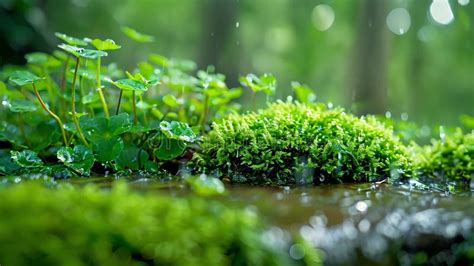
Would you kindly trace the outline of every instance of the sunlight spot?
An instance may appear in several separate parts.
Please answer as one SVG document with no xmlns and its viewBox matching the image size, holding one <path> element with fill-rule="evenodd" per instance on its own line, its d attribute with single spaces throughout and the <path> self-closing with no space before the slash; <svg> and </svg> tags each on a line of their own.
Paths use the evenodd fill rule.
<svg viewBox="0 0 474 266">
<path fill-rule="evenodd" d="M 390 31 L 394 33 L 394 34 L 401 35 L 405 34 L 409 29 L 411 25 L 411 20 L 410 15 L 406 9 L 402 8 L 394 8 L 388 15 L 386 21 L 388 27 Z"/>
<path fill-rule="evenodd" d="M 432 17 L 436 22 L 440 24 L 447 25 L 453 21 L 454 20 L 454 16 L 449 3 L 448 0 L 433 0 L 433 1 L 430 6 L 430 13 Z"/>
<path fill-rule="evenodd" d="M 335 19 L 335 15 L 334 11 L 332 7 L 328 5 L 323 4 L 321 5 L 317 5 L 313 10 L 311 15 L 311 19 L 313 24 L 317 29 L 321 31 L 325 31 L 329 29 L 332 25 L 333 24 Z"/>
</svg>

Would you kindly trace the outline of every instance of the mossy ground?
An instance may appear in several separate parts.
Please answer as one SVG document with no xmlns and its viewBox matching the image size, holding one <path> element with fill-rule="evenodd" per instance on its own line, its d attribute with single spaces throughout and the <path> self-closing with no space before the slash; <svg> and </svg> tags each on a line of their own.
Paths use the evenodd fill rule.
<svg viewBox="0 0 474 266">
<path fill-rule="evenodd" d="M 217 170 L 218 175 L 229 178 L 236 182 L 244 182 L 260 184 L 291 184 L 303 182 L 316 183 L 361 182 L 376 181 L 392 177 L 397 178 L 409 176 L 412 168 L 409 155 L 405 147 L 393 134 L 391 130 L 385 127 L 373 117 L 358 117 L 346 113 L 342 108 L 328 109 L 320 105 L 306 105 L 298 103 L 278 101 L 269 105 L 265 110 L 239 115 L 232 115 L 214 124 L 212 129 L 202 142 L 201 148 L 194 160 L 202 170 L 210 172 Z"/>
<path fill-rule="evenodd" d="M 127 190 L 125 184 L 119 184 L 109 191 L 99 190 L 95 185 L 79 189 L 68 187 L 62 187 L 51 189 L 37 183 L 26 182 L 18 185 L 10 185 L 0 188 L 0 261 L 2 265 L 284 265 L 296 263 L 291 261 L 287 253 L 272 248 L 269 243 L 263 243 L 261 236 L 263 227 L 256 214 L 246 211 L 227 207 L 216 201 L 197 197 L 175 198 L 153 194 L 140 194 Z M 314 250 L 309 250 L 305 253 L 315 259 Z"/>
</svg>

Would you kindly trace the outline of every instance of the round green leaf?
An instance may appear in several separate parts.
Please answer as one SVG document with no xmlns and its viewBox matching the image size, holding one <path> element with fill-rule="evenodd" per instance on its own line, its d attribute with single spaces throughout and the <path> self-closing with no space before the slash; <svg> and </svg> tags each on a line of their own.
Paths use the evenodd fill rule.
<svg viewBox="0 0 474 266">
<path fill-rule="evenodd" d="M 171 160 L 181 155 L 184 151 L 186 147 L 186 144 L 182 141 L 173 139 L 165 138 L 161 141 L 161 142 L 159 146 L 155 151 L 154 149 L 154 155 L 158 158 L 162 160 Z"/>
<path fill-rule="evenodd" d="M 148 88 L 142 83 L 135 80 L 129 79 L 123 79 L 119 80 L 115 81 L 117 82 L 113 82 L 114 85 L 123 90 L 136 91 L 146 91 Z"/>
<path fill-rule="evenodd" d="M 11 158 L 14 162 L 23 167 L 29 168 L 40 167 L 44 164 L 43 163 L 42 161 L 34 151 L 29 150 L 25 150 L 20 152 L 18 151 L 11 151 Z"/>
<path fill-rule="evenodd" d="M 93 144 L 93 149 L 96 156 L 97 161 L 102 162 L 106 162 L 114 160 L 120 153 L 123 149 L 124 145 L 122 138 L 119 136 L 115 136 L 107 140 L 103 140 L 97 141 Z"/>
<path fill-rule="evenodd" d="M 127 26 L 121 28 L 122 31 L 126 36 L 135 41 L 145 43 L 152 42 L 154 41 L 154 37 L 150 35 L 143 34 L 129 27 L 125 27 Z"/>
<path fill-rule="evenodd" d="M 33 83 L 40 80 L 45 79 L 35 75 L 28 71 L 15 71 L 10 75 L 9 79 L 10 81 L 19 86 L 24 86 L 24 85 Z"/>
<path fill-rule="evenodd" d="M 73 37 L 67 35 L 62 33 L 56 32 L 55 35 L 57 37 L 63 41 L 70 45 L 79 46 L 85 46 L 89 44 L 84 40 L 83 40 Z"/>
<path fill-rule="evenodd" d="M 105 50 L 116 50 L 121 48 L 121 46 L 116 44 L 113 40 L 109 39 L 103 40 L 99 39 L 95 39 L 91 41 L 91 44 L 97 49 L 102 51 Z"/>
<path fill-rule="evenodd" d="M 197 136 L 187 124 L 176 121 L 172 121 L 170 122 L 166 121 L 162 121 L 160 124 L 160 129 L 163 134 L 168 138 L 171 139 L 178 140 L 190 143 L 195 141 L 197 138 Z"/>
<path fill-rule="evenodd" d="M 65 44 L 59 44 L 58 47 L 71 54 L 77 57 L 79 57 L 89 59 L 96 59 L 99 57 L 103 57 L 108 55 L 106 52 L 97 50 L 86 49 L 81 47 L 73 46 Z"/>
<path fill-rule="evenodd" d="M 10 111 L 19 113 L 28 112 L 32 112 L 37 110 L 37 109 L 36 105 L 32 102 L 27 100 L 16 100 L 12 101 L 9 107 Z"/>
<path fill-rule="evenodd" d="M 76 145 L 74 149 L 67 147 L 63 147 L 57 151 L 57 158 L 66 166 L 72 169 L 82 175 L 88 176 L 93 165 L 94 161 L 94 157 L 92 151 L 86 147 L 82 145 Z"/>
</svg>

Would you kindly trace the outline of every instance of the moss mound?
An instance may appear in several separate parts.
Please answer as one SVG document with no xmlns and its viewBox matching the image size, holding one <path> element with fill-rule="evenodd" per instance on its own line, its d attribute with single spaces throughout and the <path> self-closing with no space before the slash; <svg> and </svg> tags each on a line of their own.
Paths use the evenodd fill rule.
<svg viewBox="0 0 474 266">
<path fill-rule="evenodd" d="M 324 183 L 376 181 L 391 177 L 400 177 L 409 175 L 411 164 L 406 148 L 393 135 L 391 130 L 386 128 L 373 117 L 359 118 L 349 114 L 338 108 L 327 110 L 322 106 L 309 106 L 297 103 L 279 101 L 256 113 L 250 113 L 242 115 L 232 115 L 214 124 L 212 130 L 203 140 L 202 147 L 195 157 L 196 163 L 202 171 L 217 171 L 220 176 L 229 178 L 233 181 L 260 184 Z"/>
<path fill-rule="evenodd" d="M 24 183 L 0 188 L 0 258 L 2 265 L 285 265 L 290 262 L 284 252 L 277 251 L 262 242 L 261 237 L 262 228 L 255 214 L 241 210 L 231 209 L 218 202 L 199 198 L 181 199 L 148 194 L 143 195 L 127 191 L 124 184 L 116 186 L 110 191 L 103 191 L 91 186 L 80 189 L 62 188 L 52 190 L 35 183 Z"/>
<path fill-rule="evenodd" d="M 474 133 L 463 134 L 462 130 L 458 129 L 453 135 L 446 135 L 444 139 L 432 140 L 432 144 L 424 147 L 415 146 L 415 164 L 418 171 L 417 175 L 421 178 L 433 179 L 443 181 L 449 180 L 456 181 L 469 182 L 474 176 Z"/>
</svg>

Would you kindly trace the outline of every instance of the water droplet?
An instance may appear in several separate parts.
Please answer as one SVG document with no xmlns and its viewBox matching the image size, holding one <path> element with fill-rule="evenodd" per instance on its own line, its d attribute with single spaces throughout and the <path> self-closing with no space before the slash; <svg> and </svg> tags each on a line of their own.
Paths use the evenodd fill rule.
<svg viewBox="0 0 474 266">
<path fill-rule="evenodd" d="M 368 207 L 368 204 L 364 201 L 360 201 L 356 203 L 355 207 L 359 212 L 363 212 L 367 211 Z"/>
<path fill-rule="evenodd" d="M 303 246 L 300 244 L 295 244 L 290 247 L 289 253 L 292 258 L 296 260 L 300 260 L 300 259 L 304 258 L 305 254 L 305 250 Z"/>
<path fill-rule="evenodd" d="M 389 119 L 391 118 L 391 113 L 392 112 L 388 111 L 385 113 L 385 117 Z"/>
<path fill-rule="evenodd" d="M 365 233 L 369 231 L 371 226 L 371 223 L 366 219 L 364 219 L 360 221 L 358 225 L 359 230 L 363 233 Z"/>
<path fill-rule="evenodd" d="M 463 6 L 465 6 L 469 4 L 470 2 L 470 0 L 458 0 L 458 3 Z"/>
<path fill-rule="evenodd" d="M 334 108 L 333 107 L 333 103 L 332 102 L 328 102 L 327 107 L 330 109 Z"/>
<path fill-rule="evenodd" d="M 240 24 L 239 22 L 236 22 L 235 27 L 238 28 L 239 28 Z"/>
<path fill-rule="evenodd" d="M 404 112 L 401 114 L 401 120 L 406 121 L 408 120 L 408 114 Z"/>
<path fill-rule="evenodd" d="M 430 14 L 434 21 L 438 23 L 443 25 L 447 25 L 451 23 L 454 19 L 454 15 L 448 0 L 433 0 L 433 1 L 430 6 Z"/>
<path fill-rule="evenodd" d="M 439 136 L 442 142 L 444 143 L 446 138 L 446 135 L 445 130 L 443 126 L 440 126 L 439 129 Z"/>
<path fill-rule="evenodd" d="M 402 35 L 408 31 L 411 25 L 411 20 L 410 15 L 406 9 L 402 8 L 394 8 L 388 15 L 386 21 L 387 27 L 388 25 L 389 30 L 398 35 Z"/>
</svg>

